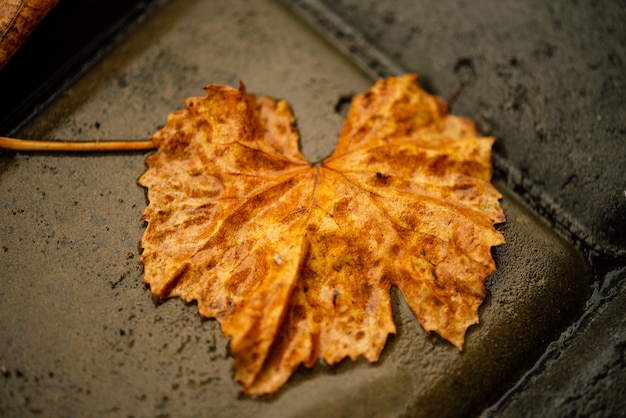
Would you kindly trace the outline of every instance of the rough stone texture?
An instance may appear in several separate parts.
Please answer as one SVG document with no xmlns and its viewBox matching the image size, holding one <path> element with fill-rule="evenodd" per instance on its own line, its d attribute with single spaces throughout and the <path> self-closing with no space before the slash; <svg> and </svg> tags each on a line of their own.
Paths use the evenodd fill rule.
<svg viewBox="0 0 626 418">
<path fill-rule="evenodd" d="M 551 341 L 580 314 L 588 294 L 589 273 L 581 255 L 500 182 L 508 221 L 501 228 L 509 244 L 493 250 L 500 271 L 488 280 L 489 297 L 481 309 L 481 324 L 470 329 L 463 354 L 436 336 L 423 332 L 396 293 L 394 311 L 399 333 L 391 338 L 378 364 L 344 361 L 336 367 L 317 366 L 310 370 L 299 370 L 275 397 L 258 399 L 241 396 L 232 374 L 228 345 L 215 320 L 200 320 L 196 308 L 172 299 L 156 306 L 142 282 L 138 245 L 144 226 L 140 216 L 145 206 L 145 191 L 134 183 L 145 168 L 142 154 L 51 155 L 1 152 L 0 163 L 0 416 L 285 416 L 464 415 L 477 412 L 494 401 L 528 369 Z M 302 133 L 304 154 L 312 160 L 322 158 L 334 148 L 343 118 L 333 110 L 343 96 L 369 88 L 372 81 L 276 2 L 214 1 L 171 2 L 151 16 L 136 32 L 20 133 L 29 138 L 88 139 L 145 138 L 163 124 L 167 113 L 181 107 L 182 98 L 202 93 L 200 86 L 213 82 L 235 85 L 242 78 L 253 92 L 286 98 L 292 103 Z"/>
<path fill-rule="evenodd" d="M 621 1 L 604 0 L 598 1 L 485 0 L 469 2 L 461 0 L 438 2 L 403 0 L 395 1 L 321 0 L 381 51 L 405 69 L 419 73 L 425 85 L 437 94 L 447 97 L 462 83 L 467 83 L 454 106 L 454 111 L 474 118 L 483 133 L 496 136 L 497 164 L 506 172 L 510 182 L 536 202 L 547 214 L 597 250 L 613 255 L 626 256 L 626 99 L 626 5 Z M 316 4 L 318 0 L 294 0 L 287 3 Z M 359 50 L 350 51 L 358 57 Z"/>
</svg>

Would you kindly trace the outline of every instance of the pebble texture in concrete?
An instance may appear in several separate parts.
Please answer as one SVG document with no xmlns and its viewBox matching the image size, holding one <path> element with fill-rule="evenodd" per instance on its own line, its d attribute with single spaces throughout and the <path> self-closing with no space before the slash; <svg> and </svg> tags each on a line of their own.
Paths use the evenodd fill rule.
<svg viewBox="0 0 626 418">
<path fill-rule="evenodd" d="M 511 386 L 570 322 L 579 315 L 587 298 L 589 273 L 579 253 L 499 181 L 508 222 L 500 226 L 509 244 L 493 250 L 500 271 L 488 279 L 489 296 L 481 309 L 481 324 L 469 330 L 465 351 L 461 353 L 435 335 L 426 336 L 395 291 L 394 308 L 398 334 L 391 337 L 379 363 L 344 361 L 336 367 L 319 366 L 297 372 L 276 396 L 258 399 L 242 396 L 232 374 L 228 345 L 215 320 L 200 320 L 195 306 L 171 300 L 156 306 L 142 282 L 138 244 L 144 229 L 141 214 L 146 203 L 144 190 L 134 183 L 144 170 L 144 154 L 27 154 L 3 152 L 0 156 L 0 191 L 2 198 L 0 222 L 0 416 L 297 416 L 464 415 L 481 411 Z M 130 138 L 146 138 L 163 124 L 167 113 L 179 108 L 184 97 L 202 94 L 201 86 L 212 82 L 236 85 L 241 78 L 251 91 L 289 99 L 298 118 L 305 156 L 314 161 L 326 156 L 335 145 L 343 118 L 334 110 L 341 97 L 367 89 L 373 82 L 277 2 L 215 1 L 170 2 L 157 11 L 122 44 L 21 132 L 25 137 L 74 140 Z"/>
<path fill-rule="evenodd" d="M 496 136 L 497 163 L 516 187 L 534 201 L 543 211 L 596 250 L 615 256 L 626 256 L 626 74 L 626 8 L 623 2 L 610 0 L 592 1 L 495 0 L 430 2 L 426 1 L 296 0 L 288 2 L 308 6 L 323 3 L 359 32 L 365 39 L 406 70 L 417 72 L 432 92 L 447 97 L 462 83 L 466 83 L 453 109 L 476 120 L 483 133 Z"/>
</svg>

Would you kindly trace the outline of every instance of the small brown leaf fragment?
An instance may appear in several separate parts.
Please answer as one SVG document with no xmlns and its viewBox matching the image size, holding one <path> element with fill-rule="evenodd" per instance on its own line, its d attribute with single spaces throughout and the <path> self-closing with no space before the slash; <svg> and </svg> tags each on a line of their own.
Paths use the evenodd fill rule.
<svg viewBox="0 0 626 418">
<path fill-rule="evenodd" d="M 425 331 L 434 331 L 462 350 L 466 328 L 478 322 L 477 309 L 485 297 L 484 279 L 497 270 L 489 249 L 505 241 L 492 225 L 506 220 L 497 200 L 502 196 L 490 184 L 492 138 L 478 138 L 472 121 L 447 114 L 445 103 L 425 93 L 416 84 L 415 74 L 378 81 L 369 92 L 355 96 L 335 152 L 320 164 L 310 165 L 298 150 L 298 138 L 292 114 L 285 102 L 247 94 L 242 84 L 239 90 L 214 84 L 205 88 L 208 97 L 187 99 L 186 109 L 170 114 L 166 126 L 151 138 L 160 150 L 147 159 L 149 168 L 138 182 L 148 188 L 149 204 L 143 216 L 149 222 L 142 241 L 145 278 L 157 300 L 177 296 L 188 302 L 196 299 L 201 316 L 217 318 L 230 342 L 236 373 L 245 393 L 263 394 L 276 392 L 301 363 L 310 368 L 320 358 L 333 365 L 346 357 L 378 360 L 389 334 L 395 332 L 389 292 L 392 285 L 399 287 Z"/>
<path fill-rule="evenodd" d="M 58 0 L 6 0 L 0 2 L 0 68 L 1 70 L 28 37 L 35 28 L 58 2 Z"/>
</svg>

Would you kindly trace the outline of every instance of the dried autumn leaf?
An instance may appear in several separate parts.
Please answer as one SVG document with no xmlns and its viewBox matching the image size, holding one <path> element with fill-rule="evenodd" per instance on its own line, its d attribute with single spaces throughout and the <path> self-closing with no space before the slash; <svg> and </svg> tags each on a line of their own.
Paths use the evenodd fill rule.
<svg viewBox="0 0 626 418">
<path fill-rule="evenodd" d="M 148 189 L 149 204 L 143 217 L 149 222 L 142 241 L 145 278 L 157 300 L 177 295 L 187 302 L 196 300 L 202 316 L 217 318 L 230 342 L 237 377 L 246 393 L 262 394 L 275 392 L 301 363 L 310 368 L 320 357 L 330 364 L 362 355 L 371 361 L 377 360 L 389 334 L 395 332 L 390 303 L 390 286 L 398 286 L 425 331 L 434 331 L 461 349 L 467 327 L 478 322 L 477 309 L 485 297 L 484 279 L 496 270 L 489 248 L 505 241 L 492 224 L 505 221 L 498 200 L 501 196 L 492 186 L 490 156 L 493 138 L 478 138 L 472 121 L 447 114 L 445 104 L 417 88 L 414 75 L 378 81 L 371 91 L 355 97 L 335 152 L 321 163 L 311 164 L 300 154 L 293 116 L 285 102 L 246 94 L 245 90 L 216 85 L 206 87 L 207 98 L 188 98 L 185 110 L 170 114 L 166 126 L 152 137 L 160 150 L 147 159 L 149 168 L 139 182 Z"/>
<path fill-rule="evenodd" d="M 0 2 L 0 68 L 1 70 L 40 22 L 58 2 L 58 0 L 6 0 Z"/>
</svg>

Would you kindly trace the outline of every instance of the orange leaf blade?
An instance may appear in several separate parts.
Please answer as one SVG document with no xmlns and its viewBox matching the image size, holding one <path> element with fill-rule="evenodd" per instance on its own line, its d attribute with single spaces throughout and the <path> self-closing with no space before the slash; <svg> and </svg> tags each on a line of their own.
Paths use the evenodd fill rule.
<svg viewBox="0 0 626 418">
<path fill-rule="evenodd" d="M 230 337 L 236 375 L 246 393 L 274 393 L 301 363 L 310 368 L 320 358 L 332 365 L 346 357 L 377 360 L 390 333 L 394 333 L 389 288 L 398 286 L 425 330 L 434 331 L 461 349 L 467 327 L 478 322 L 477 309 L 485 297 L 484 280 L 496 269 L 489 249 L 505 241 L 492 225 L 505 219 L 497 200 L 501 197 L 490 183 L 492 138 L 479 138 L 471 121 L 447 115 L 444 104 L 416 87 L 414 75 L 378 81 L 371 91 L 355 98 L 335 153 L 318 165 L 310 165 L 298 151 L 298 138 L 290 111 L 284 102 L 248 95 L 242 85 L 239 90 L 217 85 L 206 87 L 207 98 L 186 100 L 187 109 L 169 115 L 167 126 L 152 137 L 160 150 L 148 159 L 149 168 L 139 182 L 148 188 L 149 205 L 143 215 L 149 224 L 142 240 L 145 279 L 157 299 L 179 296 L 186 301 L 197 300 L 201 315 L 219 319 L 224 334 Z"/>
</svg>

